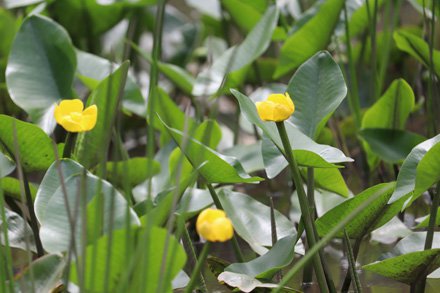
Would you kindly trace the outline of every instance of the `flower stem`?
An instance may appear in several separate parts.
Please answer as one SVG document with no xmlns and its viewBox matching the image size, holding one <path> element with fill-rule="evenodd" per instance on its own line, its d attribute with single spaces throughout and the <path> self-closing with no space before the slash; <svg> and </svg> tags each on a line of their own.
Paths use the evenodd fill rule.
<svg viewBox="0 0 440 293">
<path fill-rule="evenodd" d="M 189 282 L 185 289 L 184 293 L 191 293 L 195 285 L 195 283 L 199 276 L 202 267 L 205 261 L 209 251 L 210 247 L 210 242 L 206 242 L 197 261 L 196 266 L 193 271 Z"/>
<path fill-rule="evenodd" d="M 75 143 L 77 134 L 69 132 L 68 131 L 66 138 L 64 147 L 63 152 L 63 158 L 70 158 L 72 153 L 73 147 Z"/>
<path fill-rule="evenodd" d="M 347 257 L 349 265 L 349 272 L 351 276 L 351 279 L 355 280 L 354 281 L 354 290 L 356 293 L 358 292 L 362 292 L 362 289 L 360 283 L 359 277 L 356 270 L 356 258 L 354 255 L 353 251 L 347 231 L 344 228 L 344 238 L 346 245 L 347 253 Z M 348 284 L 347 292 L 349 288 L 350 282 Z M 345 290 L 341 290 L 342 293 Z"/>
<path fill-rule="evenodd" d="M 284 122 L 277 122 L 276 124 L 284 149 L 284 155 L 289 163 L 289 165 L 293 181 L 296 187 L 300 205 L 301 212 L 304 220 L 304 224 L 306 233 L 307 242 L 310 248 L 314 246 L 316 242 L 314 225 L 308 204 L 307 196 L 304 189 L 302 180 L 298 166 L 294 156 L 293 155 L 292 150 L 286 130 Z M 320 258 L 318 254 L 313 257 L 313 263 L 316 275 L 321 291 L 322 292 L 328 292 L 328 288 L 326 278 L 324 272 L 323 266 Z"/>
<path fill-rule="evenodd" d="M 237 239 L 235 235 L 234 235 L 232 239 L 232 244 L 234 252 L 238 262 L 244 262 L 244 258 L 242 253 Z M 222 205 L 216 192 L 212 185 L 209 183 L 207 183 L 207 186 L 215 205 L 218 209 L 224 210 Z"/>
</svg>

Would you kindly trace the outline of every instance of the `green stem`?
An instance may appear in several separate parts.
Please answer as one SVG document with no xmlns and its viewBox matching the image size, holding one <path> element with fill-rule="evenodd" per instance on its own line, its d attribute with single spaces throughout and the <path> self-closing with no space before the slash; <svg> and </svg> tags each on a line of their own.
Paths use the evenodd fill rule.
<svg viewBox="0 0 440 293">
<path fill-rule="evenodd" d="M 354 255 L 353 251 L 347 231 L 344 228 L 344 238 L 347 250 L 347 257 L 349 265 L 349 269 L 351 277 L 354 281 L 354 290 L 356 293 L 358 292 L 362 292 L 362 289 L 360 283 L 359 277 L 356 271 L 356 259 Z M 348 282 L 348 286 L 350 285 Z M 343 289 L 342 292 L 344 292 Z"/>
<path fill-rule="evenodd" d="M 39 234 L 38 221 L 35 214 L 32 198 L 29 185 L 29 182 L 25 173 L 23 171 L 23 177 L 25 194 L 26 198 L 26 205 L 27 205 L 30 218 L 30 225 L 34 235 L 37 252 L 38 257 L 40 257 L 44 255 L 44 251 L 41 240 Z"/>
<path fill-rule="evenodd" d="M 232 239 L 231 238 L 234 252 L 238 262 L 244 262 L 244 258 L 239 245 L 237 238 L 234 233 L 234 235 Z M 215 190 L 211 184 L 207 182 L 207 186 L 215 205 L 218 209 L 224 210 L 217 194 Z"/>
<path fill-rule="evenodd" d="M 2 225 L 2 231 L 0 231 L 3 235 L 4 244 L 4 248 L 0 250 L 0 256 L 3 261 L 0 265 L 4 270 L 2 273 L 5 279 L 9 280 L 9 292 L 14 292 L 14 274 L 12 265 L 13 261 L 12 262 L 11 248 L 9 245 L 9 241 L 8 234 L 7 225 Z M 7 222 L 6 215 L 6 210 L 5 206 L 3 190 L 0 189 L 0 215 L 2 224 Z M 2 284 L 6 286 L 6 282 Z"/>
<path fill-rule="evenodd" d="M 158 64 L 160 60 L 162 43 L 162 39 L 163 25 L 165 12 L 166 0 L 159 0 L 157 4 L 156 19 L 153 37 L 153 48 L 151 56 L 152 60 L 151 64 L 149 93 L 148 100 L 148 113 L 149 123 L 147 129 L 147 156 L 150 160 L 147 167 L 148 174 L 152 173 L 153 166 L 152 165 L 154 157 L 155 143 L 154 134 L 155 128 L 154 123 L 156 119 L 155 103 L 157 98 L 157 90 L 159 75 L 159 71 Z M 152 192 L 151 179 L 148 185 L 148 198 L 152 199 Z"/>
<path fill-rule="evenodd" d="M 307 193 L 308 205 L 310 210 L 311 218 L 312 216 L 312 221 L 314 221 L 314 213 L 315 215 L 314 206 L 314 170 L 311 166 L 307 170 Z M 304 268 L 303 275 L 303 284 L 307 284 L 312 282 L 313 280 L 313 267 L 310 263 Z M 310 247 L 309 243 L 306 244 Z M 315 239 L 316 241 L 316 236 Z"/>
<path fill-rule="evenodd" d="M 346 5 L 344 1 L 344 9 L 345 39 L 347 51 L 349 67 L 349 74 L 350 81 L 349 86 L 350 84 L 348 99 L 350 109 L 354 117 L 355 125 L 357 129 L 360 129 L 361 125 L 360 102 L 358 91 L 358 87 L 356 74 L 355 65 L 352 54 L 351 45 L 350 35 L 348 21 L 348 15 Z"/>
<path fill-rule="evenodd" d="M 64 147 L 63 152 L 63 158 L 70 158 L 72 153 L 73 149 L 76 139 L 77 135 L 74 133 L 68 132 L 66 138 Z"/>
<path fill-rule="evenodd" d="M 187 228 L 185 224 L 183 222 L 183 236 L 182 241 L 183 245 L 187 247 L 187 250 L 189 250 L 189 257 L 191 264 L 189 265 L 194 266 L 197 262 L 197 258 L 193 244 L 189 233 Z M 207 292 L 206 288 L 206 284 L 204 279 L 203 274 L 200 273 L 199 275 L 201 286 L 205 288 L 205 292 Z"/>
<path fill-rule="evenodd" d="M 313 248 L 316 245 L 314 224 L 309 209 L 307 196 L 304 190 L 303 184 L 299 169 L 294 156 L 293 155 L 292 150 L 287 133 L 285 127 L 284 122 L 277 122 L 276 124 L 284 149 L 284 153 L 289 165 L 292 177 L 297 190 L 300 206 L 301 211 L 304 221 L 304 225 L 306 233 L 307 243 L 309 244 L 309 248 Z M 322 292 L 327 292 L 329 291 L 323 267 L 319 255 L 313 256 L 313 261 L 315 272 L 321 291 Z"/>
<path fill-rule="evenodd" d="M 360 246 L 362 242 L 363 237 L 358 237 L 355 241 L 354 247 L 352 249 L 350 246 L 350 248 L 352 252 L 354 264 L 356 262 L 358 254 L 359 254 Z M 341 292 L 348 292 L 348 290 L 349 290 L 352 278 L 352 276 L 350 273 L 350 271 L 348 271 L 344 280 L 344 282 L 341 289 Z"/>
<path fill-rule="evenodd" d="M 331 241 L 336 234 L 340 231 L 362 211 L 369 205 L 376 200 L 382 195 L 386 188 L 382 188 L 375 193 L 369 198 L 359 206 L 350 213 L 327 233 L 322 239 L 317 242 L 315 246 L 311 247 L 311 248 L 288 272 L 283 279 L 279 284 L 278 287 L 272 290 L 272 293 L 276 293 L 281 291 L 283 287 L 311 260 L 312 260 L 319 251 L 321 249 Z"/>
<path fill-rule="evenodd" d="M 210 242 L 206 242 L 199 257 L 197 261 L 196 266 L 193 271 L 189 282 L 185 289 L 184 293 L 191 293 L 193 289 L 200 273 L 203 265 L 207 257 L 210 247 Z"/>
<path fill-rule="evenodd" d="M 425 241 L 424 250 L 428 250 L 432 248 L 433 241 L 434 231 L 436 225 L 436 221 L 438 209 L 440 202 L 440 182 L 438 182 L 436 188 L 436 192 L 433 196 L 432 206 L 431 206 L 429 222 L 428 229 Z M 426 281 L 426 275 L 422 273 L 418 279 L 411 285 L 411 292 L 420 293 L 425 291 Z"/>
<path fill-rule="evenodd" d="M 436 192 L 433 197 L 433 199 L 430 214 L 429 224 L 426 238 L 425 243 L 424 250 L 428 250 L 432 248 L 433 239 L 435 226 L 436 226 L 436 221 L 438 209 L 440 202 L 440 181 L 438 184 L 437 182 Z"/>
</svg>

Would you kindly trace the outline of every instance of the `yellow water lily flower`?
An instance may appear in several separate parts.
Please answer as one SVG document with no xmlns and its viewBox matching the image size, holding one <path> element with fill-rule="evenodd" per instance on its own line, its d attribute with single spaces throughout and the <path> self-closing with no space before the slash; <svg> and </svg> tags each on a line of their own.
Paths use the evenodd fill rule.
<svg viewBox="0 0 440 293">
<path fill-rule="evenodd" d="M 231 239 L 233 236 L 233 227 L 231 221 L 226 216 L 225 212 L 221 210 L 208 208 L 202 211 L 199 215 L 196 222 L 196 229 L 199 235 L 205 239 L 212 242 L 224 242 Z"/>
<path fill-rule="evenodd" d="M 72 100 L 62 100 L 55 108 L 54 115 L 57 123 L 61 125 L 64 129 L 70 132 L 81 132 L 88 131 L 94 128 L 96 124 L 97 118 L 97 106 L 93 105 L 88 107 L 83 111 L 84 107 L 83 102 L 77 98 Z"/>
<path fill-rule="evenodd" d="M 293 114 L 295 107 L 293 102 L 288 93 L 283 94 L 271 94 L 265 101 L 256 103 L 256 107 L 260 118 L 264 121 L 268 121 L 279 122 L 283 121 L 289 118 Z"/>
</svg>

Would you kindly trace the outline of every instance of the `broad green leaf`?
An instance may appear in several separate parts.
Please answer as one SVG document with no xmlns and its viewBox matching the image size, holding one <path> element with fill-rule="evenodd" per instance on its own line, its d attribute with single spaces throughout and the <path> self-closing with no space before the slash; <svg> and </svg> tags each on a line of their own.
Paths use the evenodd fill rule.
<svg viewBox="0 0 440 293">
<path fill-rule="evenodd" d="M 400 240 L 394 247 L 387 255 L 396 256 L 413 252 L 419 251 L 423 251 L 427 234 L 427 232 L 414 232 Z M 433 241 L 432 248 L 440 248 L 440 232 L 434 232 L 433 237 Z"/>
<path fill-rule="evenodd" d="M 258 57 L 265 52 L 271 41 L 272 33 L 277 24 L 279 12 L 276 7 L 270 7 L 241 44 L 230 48 L 215 61 L 211 68 L 203 71 L 197 76 L 193 89 L 192 94 L 196 96 L 205 95 L 210 95 L 216 93 L 219 89 L 225 76 L 229 73 L 236 71 L 252 63 Z"/>
<path fill-rule="evenodd" d="M 20 201 L 22 200 L 22 193 L 21 186 L 19 186 L 23 183 L 19 180 L 15 178 L 11 177 L 5 177 L 0 179 L 0 187 L 5 195 L 12 197 Z M 33 201 L 36 197 L 37 189 L 32 183 L 29 183 L 29 188 Z"/>
<path fill-rule="evenodd" d="M 54 288 L 59 284 L 63 274 L 66 262 L 63 256 L 55 254 L 48 254 L 36 260 L 20 274 L 15 282 L 16 290 L 19 292 L 53 292 Z"/>
<path fill-rule="evenodd" d="M 156 120 L 152 123 L 154 123 L 154 127 L 160 129 L 162 132 L 161 137 L 162 143 L 167 142 L 170 138 L 165 126 L 159 121 L 162 120 L 171 127 L 182 131 L 186 128 L 189 132 L 192 131 L 197 124 L 194 118 L 187 115 L 182 111 L 165 91 L 159 88 L 157 93 L 158 95 L 157 102 L 155 106 L 155 115 L 157 115 L 152 118 Z M 149 121 L 151 121 L 152 117 L 149 117 Z"/>
<path fill-rule="evenodd" d="M 381 98 L 365 112 L 362 121 L 362 129 L 371 128 L 377 128 L 396 129 L 403 130 L 405 127 L 406 121 L 414 106 L 414 94 L 410 86 L 402 79 L 396 79 L 390 86 Z M 372 170 L 377 166 L 379 159 L 372 150 L 370 145 L 366 141 L 362 141 L 362 144 L 366 152 L 368 164 Z"/>
<path fill-rule="evenodd" d="M 89 89 L 94 90 L 100 82 L 116 69 L 118 68 L 118 65 L 113 63 L 108 60 L 92 54 L 78 50 L 76 50 L 76 54 L 78 62 L 77 69 L 77 76 Z M 124 89 L 122 100 L 122 105 L 124 109 L 136 114 L 137 115 L 142 117 L 145 115 L 146 107 L 145 102 L 139 87 L 136 82 L 133 76 L 128 73 L 127 80 Z"/>
<path fill-rule="evenodd" d="M 194 140 L 200 141 L 204 145 L 209 148 L 214 149 L 218 146 L 222 135 L 220 127 L 216 121 L 212 120 L 206 120 L 198 126 L 194 131 L 189 133 L 189 136 Z M 182 154 L 181 150 L 178 146 L 170 155 L 169 163 L 170 177 L 170 182 L 174 182 L 175 179 L 180 180 L 183 178 L 177 178 L 175 177 L 179 175 L 179 171 L 181 173 L 181 177 L 185 177 L 190 174 L 193 169 L 191 164 L 186 157 Z M 172 184 L 174 185 L 178 183 L 177 182 Z"/>
<path fill-rule="evenodd" d="M 353 198 L 348 199 L 323 215 L 323 216 L 316 220 L 316 225 L 319 235 L 323 236 L 327 233 L 353 210 L 371 197 L 379 193 L 382 194 L 365 209 L 356 216 L 345 228 L 350 238 L 355 239 L 362 237 L 371 231 L 383 225 L 399 212 L 399 202 L 393 205 L 386 205 L 394 189 L 395 184 L 393 182 L 376 185 L 364 191 Z M 343 233 L 342 231 L 337 234 L 337 237 L 343 238 Z"/>
<path fill-rule="evenodd" d="M 362 123 L 362 128 L 384 128 L 399 129 L 403 130 L 407 119 L 414 107 L 415 101 L 413 90 L 403 78 L 395 80 L 377 102 L 368 109 L 363 116 Z"/>
<path fill-rule="evenodd" d="M 429 249 L 431 250 L 420 251 L 409 253 L 374 263 L 366 265 L 362 267 L 364 270 L 368 270 L 394 280 L 408 284 L 414 283 L 418 278 L 426 276 L 440 266 L 440 249 Z"/>
<path fill-rule="evenodd" d="M 235 263 L 228 266 L 225 270 L 226 271 L 244 274 L 251 277 L 256 278 L 271 279 L 276 272 L 290 264 L 293 261 L 296 235 L 289 235 L 277 241 L 273 247 L 265 254 L 245 263 Z"/>
<path fill-rule="evenodd" d="M 87 247 L 86 252 L 86 260 L 82 259 L 85 268 L 84 279 L 85 288 L 87 292 L 116 292 L 122 276 L 126 273 L 131 259 L 127 258 L 127 254 L 132 252 L 137 254 L 137 261 L 134 262 L 133 276 L 128 283 L 127 292 L 137 292 L 142 284 L 146 285 L 144 292 L 157 292 L 159 284 L 162 282 L 163 287 L 161 292 L 171 292 L 171 285 L 172 281 L 183 267 L 186 261 L 186 256 L 185 252 L 175 237 L 168 234 L 167 230 L 153 226 L 147 232 L 140 229 L 122 230 L 113 231 L 111 246 L 109 246 L 109 236 L 106 235 L 98 239 L 96 243 Z M 78 285 L 78 265 L 74 262 L 71 267 L 71 280 Z M 108 271 L 108 283 L 106 283 L 106 275 Z M 164 266 L 161 265 L 165 256 Z M 149 242 L 145 245 L 144 239 Z M 94 279 L 94 284 L 90 281 Z"/>
<path fill-rule="evenodd" d="M 226 283 L 228 285 L 237 289 L 241 292 L 251 292 L 258 288 L 277 288 L 279 284 L 269 283 L 264 283 L 254 278 L 247 275 L 233 272 L 225 271 L 218 276 L 218 281 L 222 283 Z"/>
<path fill-rule="evenodd" d="M 347 93 L 347 88 L 341 71 L 339 67 L 328 52 L 324 51 L 316 54 L 300 66 L 290 81 L 287 90 L 295 105 L 295 111 L 290 119 L 303 133 L 313 139 L 318 135 L 320 131 L 332 114 L 343 100 Z"/>
<path fill-rule="evenodd" d="M 43 217 L 41 221 L 40 235 L 44 249 L 49 252 L 61 252 L 66 251 L 70 248 L 71 236 L 75 237 L 75 243 L 77 251 L 81 251 L 82 244 L 93 239 L 84 237 L 103 233 L 108 234 L 111 230 L 118 229 L 133 225 L 139 225 L 140 221 L 132 209 L 128 207 L 128 204 L 123 196 L 112 186 L 107 182 L 100 179 L 90 174 L 84 174 L 75 174 L 65 179 L 63 186 L 58 187 L 48 201 Z M 73 219 L 75 230 L 73 234 L 69 219 Z"/>
<path fill-rule="evenodd" d="M 262 157 L 261 148 L 261 141 L 257 141 L 256 143 L 249 145 L 236 145 L 232 147 L 225 150 L 224 153 L 226 155 L 236 157 L 243 167 L 246 172 L 250 173 L 264 169 L 264 165 Z"/>
<path fill-rule="evenodd" d="M 405 159 L 412 149 L 418 144 L 425 140 L 424 137 L 414 133 L 396 129 L 371 128 L 367 128 L 360 131 L 359 134 L 370 146 L 372 151 L 383 160 L 390 163 L 396 163 Z"/>
<path fill-rule="evenodd" d="M 406 196 L 414 191 L 416 184 L 416 176 L 419 164 L 429 150 L 440 142 L 440 135 L 435 136 L 435 137 L 428 139 L 414 147 L 404 161 L 400 169 L 399 173 L 397 177 L 396 188 L 391 198 L 390 199 L 389 203 L 393 203 L 401 198 Z M 402 209 L 406 208 L 407 204 L 406 202 Z M 418 196 L 417 193 L 413 195 Z"/>
<path fill-rule="evenodd" d="M 213 203 L 212 197 L 209 191 L 205 189 L 197 189 L 193 188 L 191 189 L 187 189 L 183 195 L 176 209 L 176 213 L 182 216 L 186 219 L 188 219 L 194 216 L 204 209 L 212 205 Z"/>
<path fill-rule="evenodd" d="M 429 55 L 429 46 L 422 38 L 411 33 L 402 29 L 394 32 L 394 39 L 399 49 L 409 54 L 420 62 L 426 67 L 429 68 L 430 60 Z M 434 49 L 433 54 L 433 68 L 436 75 L 440 77 L 440 51 Z"/>
<path fill-rule="evenodd" d="M 319 51 L 325 49 L 329 42 L 335 27 L 339 20 L 339 16 L 345 0 L 329 0 L 322 3 L 318 3 L 319 7 L 317 12 L 313 17 L 309 19 L 297 30 L 287 38 L 281 49 L 280 61 L 274 75 L 274 78 L 278 78 L 297 68 L 300 65 Z"/>
<path fill-rule="evenodd" d="M 333 192 L 340 195 L 344 197 L 349 197 L 349 191 L 344 179 L 339 170 L 334 168 L 316 168 L 314 171 L 314 179 L 316 186 L 322 189 Z M 306 169 L 303 169 L 302 174 L 305 179 L 306 177 Z"/>
<path fill-rule="evenodd" d="M 6 222 L 2 222 L 2 217 L 3 211 L 0 211 L 0 244 L 3 246 L 7 246 L 24 250 L 29 250 L 36 253 L 36 247 L 35 242 L 34 235 L 31 228 L 27 222 L 21 216 L 14 212 L 6 208 L 4 209 Z M 8 243 L 6 243 L 4 232 L 3 234 L 4 229 L 7 231 Z"/>
<path fill-rule="evenodd" d="M 49 201 L 54 194 L 56 190 L 60 187 L 64 179 L 66 179 L 75 174 L 81 174 L 85 169 L 79 164 L 77 162 L 70 159 L 62 159 L 55 162 L 50 166 L 42 180 L 38 189 L 36 196 L 34 205 L 35 213 L 37 218 L 40 223 L 43 219 L 46 211 L 47 205 Z"/>
<path fill-rule="evenodd" d="M 172 283 L 172 287 L 173 291 L 175 289 L 185 288 L 189 282 L 190 280 L 190 278 L 182 269 L 173 280 Z"/>
<path fill-rule="evenodd" d="M 218 196 L 224 210 L 233 223 L 234 229 L 237 234 L 246 241 L 255 252 L 261 255 L 268 251 L 267 247 L 272 247 L 271 236 L 271 232 L 270 207 L 267 206 L 257 201 L 251 197 L 245 194 L 230 191 L 222 188 L 218 193 Z M 275 210 L 275 219 L 277 230 L 277 236 L 278 240 L 291 235 L 296 235 L 296 232 L 293 223 L 287 219 L 284 215 Z"/>
<path fill-rule="evenodd" d="M 181 149 L 194 168 L 197 168 L 203 164 L 199 171 L 200 175 L 209 183 L 248 183 L 261 181 L 263 178 L 255 177 L 250 177 L 246 174 L 238 161 L 234 158 L 221 155 L 198 141 L 191 138 L 187 138 L 184 133 L 175 129 L 171 128 L 164 123 L 167 128 L 169 133 Z"/>
<path fill-rule="evenodd" d="M 21 165 L 25 172 L 39 171 L 46 170 L 52 163 L 55 159 L 54 148 L 51 138 L 40 128 L 33 124 L 21 121 L 12 117 L 4 115 L 0 115 L 0 141 L 3 146 L 11 157 L 15 159 L 15 152 L 18 152 Z"/>
<path fill-rule="evenodd" d="M 98 109 L 98 115 L 95 127 L 91 131 L 79 133 L 77 139 L 75 147 L 74 156 L 84 167 L 88 168 L 92 167 L 98 163 L 106 152 L 112 131 L 113 124 L 115 119 L 121 94 L 124 87 L 129 66 L 129 62 L 125 61 L 121 66 L 105 79 L 101 81 L 97 88 L 93 91 L 88 99 L 87 105 L 96 105 Z"/>
<path fill-rule="evenodd" d="M 13 101 L 30 115 L 32 121 L 39 124 L 42 129 L 49 133 L 53 130 L 55 123 L 53 116 L 54 105 L 61 99 L 68 99 L 74 97 L 71 90 L 76 64 L 76 58 L 74 48 L 66 31 L 59 25 L 52 20 L 42 16 L 32 15 L 23 22 L 14 42 L 10 54 L 6 71 L 6 80 L 9 93 Z"/>
<path fill-rule="evenodd" d="M 343 166 L 335 165 L 336 163 L 353 162 L 351 158 L 347 157 L 338 149 L 330 146 L 318 144 L 298 130 L 298 129 L 288 122 L 285 122 L 286 128 L 293 151 L 293 153 L 297 161 L 298 165 L 306 167 L 323 168 L 339 168 Z M 266 173 L 269 178 L 273 178 L 288 166 L 288 163 L 275 144 L 266 137 L 268 136 L 263 136 L 262 147 L 262 152 Z"/>
<path fill-rule="evenodd" d="M 2 178 L 8 175 L 14 170 L 16 166 L 15 163 L 2 153 L 0 151 L 0 178 Z"/>
<path fill-rule="evenodd" d="M 115 185 L 123 188 L 127 184 L 131 188 L 141 183 L 147 179 L 159 173 L 160 171 L 160 166 L 159 162 L 155 161 L 150 161 L 149 159 L 142 157 L 134 157 L 136 158 L 131 158 L 125 161 L 111 162 L 106 162 L 106 179 Z M 152 166 L 151 173 L 149 173 L 148 166 L 150 163 Z M 98 165 L 98 170 L 100 168 Z"/>
<path fill-rule="evenodd" d="M 425 191 L 440 180 L 440 144 L 436 144 L 428 151 L 420 161 L 417 167 L 416 172 L 416 181 L 414 193 L 416 195 L 423 193 Z"/>
</svg>

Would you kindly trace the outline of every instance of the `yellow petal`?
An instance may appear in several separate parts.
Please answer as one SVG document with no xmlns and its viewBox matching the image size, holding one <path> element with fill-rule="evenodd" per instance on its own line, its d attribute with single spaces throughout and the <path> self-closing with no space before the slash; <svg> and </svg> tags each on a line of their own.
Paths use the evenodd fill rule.
<svg viewBox="0 0 440 293">
<path fill-rule="evenodd" d="M 232 238 L 233 232 L 233 227 L 231 221 L 227 218 L 223 210 L 207 209 L 202 211 L 197 219 L 196 224 L 196 229 L 199 235 L 209 241 L 213 242 L 218 241 L 223 242 L 228 240 Z"/>
<path fill-rule="evenodd" d="M 74 99 L 70 100 L 68 99 L 66 100 L 62 100 L 56 107 L 55 111 L 55 115 L 61 115 L 63 116 L 68 115 L 72 112 L 82 112 L 83 108 L 83 102 L 79 99 Z"/>
<path fill-rule="evenodd" d="M 256 103 L 256 107 L 260 118 L 264 121 L 269 121 L 280 122 L 285 120 L 289 118 L 293 113 L 295 109 L 293 102 L 290 97 L 288 93 L 284 94 L 286 95 L 280 94 L 271 94 L 265 101 Z"/>
<path fill-rule="evenodd" d="M 82 114 L 82 119 L 81 124 L 83 131 L 88 131 L 94 128 L 96 124 L 97 120 L 97 107 L 96 105 L 92 105 L 85 109 Z"/>
<path fill-rule="evenodd" d="M 272 94 L 266 99 L 269 101 L 271 101 L 277 104 L 283 105 L 293 113 L 294 111 L 294 106 L 293 102 L 288 93 L 284 94 L 286 95 L 280 94 Z"/>
<path fill-rule="evenodd" d="M 233 227 L 231 221 L 227 218 L 217 218 L 219 219 L 215 220 L 211 227 L 212 233 L 210 241 L 215 241 L 224 242 L 231 239 L 233 236 Z"/>
<path fill-rule="evenodd" d="M 60 122 L 59 123 L 64 129 L 70 132 L 79 132 L 83 131 L 81 124 L 74 120 L 69 116 L 65 116 L 65 118 Z"/>
</svg>

